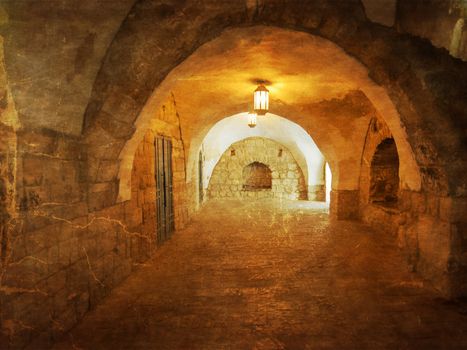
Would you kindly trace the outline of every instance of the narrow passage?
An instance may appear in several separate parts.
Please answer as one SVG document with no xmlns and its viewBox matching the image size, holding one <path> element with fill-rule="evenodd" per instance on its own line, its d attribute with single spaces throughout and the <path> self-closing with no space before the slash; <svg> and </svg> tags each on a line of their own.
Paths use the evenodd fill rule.
<svg viewBox="0 0 467 350">
<path fill-rule="evenodd" d="M 467 349 L 467 308 L 461 304 L 445 302 L 422 280 L 408 270 L 404 256 L 397 248 L 393 238 L 354 222 L 346 221 L 330 222 L 324 205 L 314 202 L 259 200 L 255 201 L 210 201 L 198 212 L 188 228 L 175 234 L 172 239 L 159 249 L 151 260 L 141 267 L 92 312 L 60 343 L 56 345 L 56 349 L 276 349 Z"/>
</svg>

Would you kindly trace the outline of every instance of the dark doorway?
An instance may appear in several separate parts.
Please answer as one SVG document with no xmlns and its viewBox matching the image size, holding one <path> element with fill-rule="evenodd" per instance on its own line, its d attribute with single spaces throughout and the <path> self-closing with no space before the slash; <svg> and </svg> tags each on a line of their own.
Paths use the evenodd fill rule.
<svg viewBox="0 0 467 350">
<path fill-rule="evenodd" d="M 163 137 L 156 137 L 155 142 L 155 166 L 156 188 L 156 208 L 157 222 L 156 226 L 157 242 L 158 245 L 170 238 L 174 230 L 173 190 L 172 179 L 172 144 L 171 140 Z"/>
</svg>

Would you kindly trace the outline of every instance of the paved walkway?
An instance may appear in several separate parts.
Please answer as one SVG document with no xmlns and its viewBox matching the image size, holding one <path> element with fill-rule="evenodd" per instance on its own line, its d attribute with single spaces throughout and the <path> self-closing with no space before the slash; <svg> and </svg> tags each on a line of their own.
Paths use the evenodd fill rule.
<svg viewBox="0 0 467 350">
<path fill-rule="evenodd" d="M 211 202 L 206 205 L 186 230 L 179 232 L 157 252 L 153 259 L 112 292 L 102 305 L 85 317 L 84 321 L 71 332 L 67 341 L 56 345 L 57 349 L 212 349 L 467 349 L 467 310 L 465 306 L 446 302 L 412 273 L 408 272 L 403 258 L 391 238 L 354 222 L 329 222 L 326 209 L 316 202 L 273 202 L 264 200 L 253 202 Z"/>
</svg>

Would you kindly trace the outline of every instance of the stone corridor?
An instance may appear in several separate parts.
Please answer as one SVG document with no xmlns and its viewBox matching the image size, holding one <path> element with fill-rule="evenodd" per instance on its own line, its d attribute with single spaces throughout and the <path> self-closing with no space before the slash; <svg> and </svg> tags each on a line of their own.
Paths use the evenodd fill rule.
<svg viewBox="0 0 467 350">
<path fill-rule="evenodd" d="M 467 307 L 462 304 L 444 301 L 429 285 L 408 270 L 405 259 L 392 238 L 356 222 L 340 221 L 338 225 L 328 220 L 327 209 L 323 203 L 264 199 L 256 201 L 210 201 L 200 210 L 186 229 L 175 234 L 172 239 L 159 249 L 151 260 L 144 264 L 94 310 L 60 342 L 56 344 L 55 349 L 335 349 L 467 349 Z"/>
</svg>

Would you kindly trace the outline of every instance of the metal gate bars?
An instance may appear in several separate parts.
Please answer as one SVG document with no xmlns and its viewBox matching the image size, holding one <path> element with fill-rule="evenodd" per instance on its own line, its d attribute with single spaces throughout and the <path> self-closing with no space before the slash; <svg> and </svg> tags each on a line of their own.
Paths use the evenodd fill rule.
<svg viewBox="0 0 467 350">
<path fill-rule="evenodd" d="M 159 245 L 171 237 L 175 227 L 174 222 L 173 190 L 172 173 L 172 143 L 170 139 L 159 136 L 155 138 L 155 166 L 156 188 L 156 226 L 157 244 Z"/>
</svg>

